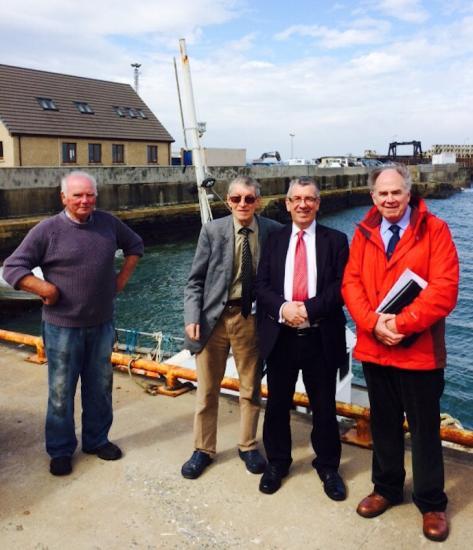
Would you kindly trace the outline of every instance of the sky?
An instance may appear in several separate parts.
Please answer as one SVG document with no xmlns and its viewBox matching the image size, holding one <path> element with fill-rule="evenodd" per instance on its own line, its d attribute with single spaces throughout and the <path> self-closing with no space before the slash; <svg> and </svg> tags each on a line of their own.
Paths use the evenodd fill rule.
<svg viewBox="0 0 473 550">
<path fill-rule="evenodd" d="M 317 0 L 270 1 L 266 0 L 107 0 L 0 0 L 0 63 L 133 84 L 132 62 L 140 62 L 140 95 L 174 138 L 173 152 L 184 145 L 173 62 L 174 56 L 180 64 L 179 38 L 186 38 L 198 120 L 208 123 L 202 143 L 205 147 L 246 148 L 248 160 L 259 157 L 263 152 L 278 150 L 284 159 L 295 157 L 310 159 L 325 155 L 363 154 L 368 148 L 386 155 L 390 141 L 421 140 L 424 151 L 437 143 L 473 144 L 473 4 L 472 0 L 370 0 L 324 2 Z M 398 148 L 398 154 L 411 154 L 412 147 Z"/>
</svg>

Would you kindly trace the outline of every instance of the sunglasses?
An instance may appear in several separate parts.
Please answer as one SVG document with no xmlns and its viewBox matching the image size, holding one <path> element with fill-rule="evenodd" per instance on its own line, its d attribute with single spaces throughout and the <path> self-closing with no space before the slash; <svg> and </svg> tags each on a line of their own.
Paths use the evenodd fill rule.
<svg viewBox="0 0 473 550">
<path fill-rule="evenodd" d="M 255 203 L 257 199 L 255 196 L 250 195 L 246 196 L 234 195 L 233 196 L 229 196 L 228 199 L 231 203 L 236 205 L 240 203 L 242 199 L 245 204 L 253 204 Z"/>
</svg>

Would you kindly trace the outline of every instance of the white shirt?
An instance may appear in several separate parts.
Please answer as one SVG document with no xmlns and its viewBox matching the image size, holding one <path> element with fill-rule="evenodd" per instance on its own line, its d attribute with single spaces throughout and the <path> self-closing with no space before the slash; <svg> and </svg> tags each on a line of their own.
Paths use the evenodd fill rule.
<svg viewBox="0 0 473 550">
<path fill-rule="evenodd" d="M 316 293 L 317 275 L 315 238 L 316 230 L 316 221 L 314 220 L 312 224 L 304 230 L 303 240 L 306 246 L 308 282 L 308 298 L 315 297 Z M 293 301 L 293 290 L 294 268 L 296 246 L 300 229 L 294 224 L 292 224 L 292 230 L 286 257 L 285 267 L 284 290 L 284 297 L 287 302 Z M 284 305 L 280 307 L 279 318 L 279 322 L 283 324 L 282 309 Z M 308 321 L 298 328 L 304 328 L 309 326 Z"/>
<path fill-rule="evenodd" d="M 380 234 L 383 241 L 384 247 L 386 252 L 390 240 L 394 233 L 388 229 L 393 225 L 398 225 L 400 228 L 399 235 L 400 239 L 409 225 L 410 221 L 411 208 L 412 207 L 408 206 L 404 214 L 400 220 L 394 224 L 390 222 L 383 218 L 380 227 Z"/>
</svg>

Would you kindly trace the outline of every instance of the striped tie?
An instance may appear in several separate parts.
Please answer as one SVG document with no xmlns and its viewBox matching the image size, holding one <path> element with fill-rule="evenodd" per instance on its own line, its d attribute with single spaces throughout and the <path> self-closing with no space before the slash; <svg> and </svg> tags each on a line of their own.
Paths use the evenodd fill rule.
<svg viewBox="0 0 473 550">
<path fill-rule="evenodd" d="M 295 251 L 293 287 L 293 295 L 292 299 L 295 301 L 305 301 L 308 297 L 308 285 L 307 262 L 307 254 L 305 242 L 303 237 L 304 235 L 304 231 L 298 231 L 298 238 Z"/>
<path fill-rule="evenodd" d="M 242 272 L 241 276 L 242 288 L 242 307 L 241 312 L 243 317 L 246 319 L 251 312 L 252 306 L 253 267 L 252 262 L 252 256 L 249 241 L 249 236 L 251 229 L 244 227 L 239 230 L 239 233 L 243 235 L 243 242 L 241 258 L 241 268 Z"/>
</svg>

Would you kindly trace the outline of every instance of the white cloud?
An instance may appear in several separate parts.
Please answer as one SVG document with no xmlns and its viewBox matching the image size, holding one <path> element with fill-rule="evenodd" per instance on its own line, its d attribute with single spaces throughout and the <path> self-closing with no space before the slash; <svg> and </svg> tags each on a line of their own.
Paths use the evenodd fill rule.
<svg viewBox="0 0 473 550">
<path fill-rule="evenodd" d="M 429 17 L 429 13 L 422 5 L 422 0 L 379 0 L 374 3 L 377 9 L 382 13 L 405 22 L 414 23 L 424 23 Z"/>
<path fill-rule="evenodd" d="M 123 34 L 128 36 L 143 33 L 157 33 L 184 32 L 200 26 L 218 24 L 228 21 L 237 15 L 237 2 L 233 0 L 175 0 L 171 3 L 167 0 L 82 0 L 78 2 L 74 0 L 17 0 L 3 4 L 0 26 L 4 26 L 2 22 L 7 23 L 10 28 L 18 27 L 22 29 L 50 31 L 57 33 L 73 32 L 76 40 L 81 40 L 83 35 L 92 34 L 104 35 Z"/>
<path fill-rule="evenodd" d="M 340 30 L 336 28 L 317 25 L 294 25 L 277 34 L 275 38 L 278 40 L 286 40 L 296 35 L 304 37 L 309 37 L 318 40 L 323 47 L 330 49 L 342 48 L 359 45 L 375 44 L 383 42 L 385 39 L 390 27 L 388 22 L 364 18 L 351 22 L 351 27 Z"/>
<path fill-rule="evenodd" d="M 373 52 L 354 59 L 351 62 L 354 68 L 362 74 L 379 75 L 395 71 L 399 71 L 403 65 L 403 60 L 399 55 L 395 55 L 383 52 Z"/>
<path fill-rule="evenodd" d="M 237 40 L 229 42 L 225 46 L 226 51 L 231 50 L 235 52 L 244 52 L 250 50 L 254 45 L 255 41 L 257 37 L 257 33 L 250 33 Z"/>
</svg>

